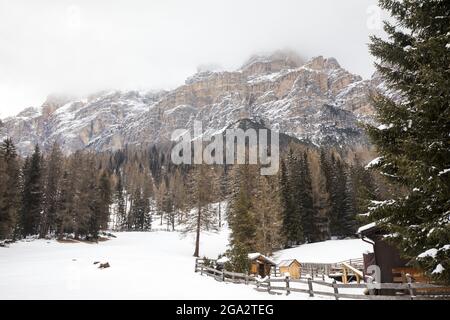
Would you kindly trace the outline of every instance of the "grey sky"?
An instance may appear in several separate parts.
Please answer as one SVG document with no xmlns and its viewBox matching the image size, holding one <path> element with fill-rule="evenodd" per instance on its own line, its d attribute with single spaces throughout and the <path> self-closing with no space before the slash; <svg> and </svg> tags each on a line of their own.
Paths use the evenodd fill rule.
<svg viewBox="0 0 450 320">
<path fill-rule="evenodd" d="M 82 94 L 103 89 L 167 89 L 182 84 L 186 77 L 195 73 L 198 64 L 217 64 L 226 69 L 236 69 L 253 53 L 266 52 L 287 48 L 295 50 L 307 58 L 318 55 L 333 56 L 347 69 L 368 79 L 373 71 L 373 61 L 367 50 L 368 36 L 374 33 L 381 34 L 374 0 L 166 0 L 162 1 L 104 0 L 79 1 L 53 0 L 0 0 L 0 117 L 11 116 L 26 107 L 40 105 L 49 93 L 65 93 Z"/>
</svg>

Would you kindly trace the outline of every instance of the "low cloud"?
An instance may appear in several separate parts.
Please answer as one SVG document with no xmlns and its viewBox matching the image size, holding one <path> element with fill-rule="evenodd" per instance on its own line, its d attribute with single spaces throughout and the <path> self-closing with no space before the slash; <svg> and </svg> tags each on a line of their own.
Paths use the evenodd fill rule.
<svg viewBox="0 0 450 320">
<path fill-rule="evenodd" d="M 370 34 L 381 34 L 376 0 L 348 0 L 344 1 L 326 0 L 305 1 L 293 0 L 233 0 L 213 1 L 203 0 L 129 1 L 87 1 L 43 0 L 39 1 L 17 0 L 0 0 L 0 117 L 11 115 L 28 106 L 41 104 L 47 95 L 53 92 L 81 94 L 104 89 L 169 89 L 183 83 L 184 79 L 200 69 L 237 69 L 251 54 L 289 48 L 308 58 L 316 55 L 333 56 L 346 68 L 367 78 L 373 73 L 372 59 L 366 49 Z"/>
</svg>

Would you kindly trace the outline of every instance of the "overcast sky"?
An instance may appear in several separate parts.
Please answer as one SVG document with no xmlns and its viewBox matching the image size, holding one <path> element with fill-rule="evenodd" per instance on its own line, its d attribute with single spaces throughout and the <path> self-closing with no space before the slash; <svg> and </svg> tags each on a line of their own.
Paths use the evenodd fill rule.
<svg viewBox="0 0 450 320">
<path fill-rule="evenodd" d="M 318 55 L 333 56 L 347 69 L 368 79 L 373 71 L 373 60 L 366 49 L 370 34 L 381 34 L 381 26 L 375 0 L 166 0 L 162 1 L 104 0 L 69 1 L 63 0 L 0 0 L 0 117 L 10 116 L 29 106 L 39 106 L 49 93 L 62 93 L 83 94 L 103 89 L 169 89 L 184 83 L 186 77 L 195 73 L 199 64 L 217 64 L 226 69 L 237 69 L 251 54 L 289 48 L 307 58 Z"/>
</svg>

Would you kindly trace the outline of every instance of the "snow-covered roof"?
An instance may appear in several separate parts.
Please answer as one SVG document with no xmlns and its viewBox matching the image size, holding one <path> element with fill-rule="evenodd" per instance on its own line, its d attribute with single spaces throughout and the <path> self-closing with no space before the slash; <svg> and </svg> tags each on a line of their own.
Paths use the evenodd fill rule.
<svg viewBox="0 0 450 320">
<path fill-rule="evenodd" d="M 224 264 L 229 261 L 229 260 L 230 259 L 225 256 L 222 257 L 215 262 L 219 264 Z"/>
<path fill-rule="evenodd" d="M 259 253 L 249 253 L 248 256 L 249 259 L 252 260 L 257 258 L 262 255 Z"/>
<path fill-rule="evenodd" d="M 357 232 L 359 234 L 365 231 L 375 227 L 376 226 L 376 222 L 371 222 L 373 223 L 370 223 L 360 227 Z"/>
<path fill-rule="evenodd" d="M 276 262 L 275 262 L 269 258 L 259 253 L 250 253 L 249 252 L 248 257 L 250 260 L 254 260 L 260 258 L 270 264 L 276 265 Z"/>
<path fill-rule="evenodd" d="M 293 263 L 295 263 L 293 262 L 298 260 L 294 259 L 289 259 L 287 260 L 283 260 L 279 262 L 278 266 L 281 267 L 288 267 Z"/>
</svg>

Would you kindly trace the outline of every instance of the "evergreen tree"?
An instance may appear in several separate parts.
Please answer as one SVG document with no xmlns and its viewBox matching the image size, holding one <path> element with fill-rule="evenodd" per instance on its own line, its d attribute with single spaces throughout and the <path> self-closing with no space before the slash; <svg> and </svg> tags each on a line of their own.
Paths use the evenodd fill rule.
<svg viewBox="0 0 450 320">
<path fill-rule="evenodd" d="M 71 233 L 74 229 L 74 210 L 75 204 L 74 202 L 76 190 L 74 188 L 76 184 L 74 180 L 74 176 L 70 175 L 70 168 L 65 168 L 62 175 L 61 188 L 61 194 L 60 198 L 59 205 L 56 215 L 56 227 L 58 239 L 62 239 L 66 233 Z"/>
<path fill-rule="evenodd" d="M 19 206 L 19 167 L 16 149 L 11 139 L 5 139 L 3 143 L 0 146 L 0 227 L 0 240 L 3 239 L 13 237 L 14 228 L 17 221 Z"/>
<path fill-rule="evenodd" d="M 390 37 L 386 40 L 373 36 L 370 51 L 380 61 L 375 65 L 386 84 L 391 90 L 390 94 L 375 96 L 375 101 L 380 127 L 368 126 L 368 132 L 380 155 L 378 169 L 395 183 L 406 189 L 406 195 L 396 197 L 380 205 L 370 216 L 391 233 L 391 241 L 400 248 L 405 257 L 412 259 L 430 275 L 443 282 L 450 283 L 450 225 L 450 142 L 449 138 L 450 126 L 450 74 L 447 69 L 450 64 L 450 1 L 379 0 L 380 6 L 390 12 L 393 22 L 385 22 L 385 30 Z"/>
<path fill-rule="evenodd" d="M 315 240 L 322 241 L 330 239 L 330 220 L 331 206 L 329 180 L 329 168 L 326 154 L 324 149 L 321 149 L 319 166 L 320 170 L 319 174 L 317 178 L 318 182 L 318 191 L 314 199 L 314 209 L 316 213 L 315 218 L 315 227 L 316 229 Z"/>
<path fill-rule="evenodd" d="M 100 177 L 98 184 L 98 204 L 99 226 L 102 229 L 108 229 L 109 220 L 110 216 L 110 208 L 112 200 L 112 196 L 111 183 L 109 175 L 105 172 L 103 172 Z"/>
<path fill-rule="evenodd" d="M 331 173 L 330 194 L 331 202 L 330 227 L 330 232 L 332 236 L 343 237 L 345 233 L 343 229 L 343 224 L 345 223 L 343 215 L 345 208 L 344 204 L 345 198 L 345 192 L 346 180 L 344 168 L 344 164 L 332 154 L 331 161 L 331 165 L 330 169 Z"/>
<path fill-rule="evenodd" d="M 255 241 L 256 231 L 256 221 L 254 209 L 252 206 L 252 194 L 254 173 L 248 164 L 243 165 L 238 165 L 235 169 L 234 179 L 235 179 L 236 192 L 232 198 L 228 215 L 228 223 L 231 229 L 230 240 L 230 245 L 234 247 L 238 246 L 248 252 L 256 251 Z"/>
<path fill-rule="evenodd" d="M 143 195 L 141 186 L 138 186 L 132 194 L 132 204 L 130 213 L 132 222 L 131 225 L 132 230 L 144 231 L 145 224 L 146 206 Z"/>
<path fill-rule="evenodd" d="M 344 237 L 354 236 L 356 232 L 356 202 L 354 190 L 353 179 L 351 172 L 351 167 L 349 171 L 346 175 L 345 194 L 344 192 L 343 209 L 342 214 L 340 217 L 341 233 L 340 235 Z"/>
<path fill-rule="evenodd" d="M 245 245 L 235 244 L 227 251 L 226 255 L 230 260 L 225 264 L 224 268 L 228 271 L 236 272 L 241 273 L 247 273 L 250 269 L 250 263 L 248 255 L 250 253 Z"/>
<path fill-rule="evenodd" d="M 298 182 L 298 186 L 300 193 L 299 204 L 302 216 L 302 223 L 303 235 L 306 242 L 312 242 L 316 240 L 318 231 L 316 227 L 317 216 L 314 207 L 311 174 L 309 167 L 308 157 L 306 151 L 302 158 L 298 160 L 300 167 L 300 179 Z"/>
<path fill-rule="evenodd" d="M 301 188 L 298 184 L 301 172 L 292 150 L 290 148 L 288 156 L 287 165 L 283 159 L 281 163 L 280 182 L 281 202 L 283 222 L 283 233 L 285 237 L 285 246 L 288 247 L 301 243 L 303 239 L 302 212 L 301 199 Z"/>
<path fill-rule="evenodd" d="M 36 145 L 34 152 L 31 157 L 26 160 L 23 169 L 23 181 L 21 207 L 21 231 L 23 236 L 34 235 L 38 235 L 41 220 L 42 200 L 42 161 L 40 149 L 38 145 Z"/>
<path fill-rule="evenodd" d="M 60 191 L 63 167 L 62 159 L 63 155 L 58 145 L 55 143 L 52 148 L 50 156 L 46 168 L 43 197 L 43 210 L 42 221 L 40 231 L 40 237 L 43 238 L 50 232 L 54 232 L 56 227 L 56 220 L 57 212 L 60 207 L 60 203 L 59 203 L 61 195 Z"/>
<path fill-rule="evenodd" d="M 353 180 L 353 184 L 355 200 L 355 210 L 357 215 L 360 216 L 366 214 L 368 206 L 370 205 L 372 200 L 381 200 L 381 199 L 378 193 L 378 188 L 375 182 L 375 178 L 370 171 L 365 169 L 361 164 L 360 161 L 356 160 L 355 164 L 352 168 L 351 173 Z"/>
<path fill-rule="evenodd" d="M 117 176 L 118 178 L 115 193 L 115 199 L 117 204 L 116 211 L 116 229 L 121 230 L 121 231 L 126 230 L 127 218 L 126 205 L 126 201 L 124 193 L 124 188 L 122 180 L 122 176 L 119 172 Z"/>
<path fill-rule="evenodd" d="M 145 231 L 151 230 L 152 226 L 152 217 L 151 213 L 152 207 L 151 209 L 152 202 L 151 204 L 151 199 L 154 195 L 153 190 L 153 180 L 150 173 L 147 173 L 145 176 L 144 183 L 143 181 L 142 201 L 144 209 L 144 216 L 142 228 Z"/>
<path fill-rule="evenodd" d="M 74 198 L 74 208 L 73 212 L 74 216 L 74 231 L 75 239 L 80 239 L 80 237 L 90 237 L 96 239 L 99 228 L 98 206 L 97 197 L 98 191 L 97 187 L 95 165 L 91 154 L 84 154 L 80 152 L 77 152 L 74 157 L 73 165 L 77 164 L 77 168 L 73 168 L 72 174 L 76 184 L 73 191 L 75 193 Z"/>
<path fill-rule="evenodd" d="M 3 156 L 1 154 L 0 159 L 0 181 L 3 183 L 0 183 L 0 240 L 4 239 L 8 237 L 12 228 L 11 223 L 12 225 L 11 216 L 9 213 L 4 207 L 6 207 L 6 198 L 5 194 L 7 189 L 6 184 L 2 182 L 7 180 L 6 171 L 6 163 Z"/>
</svg>

